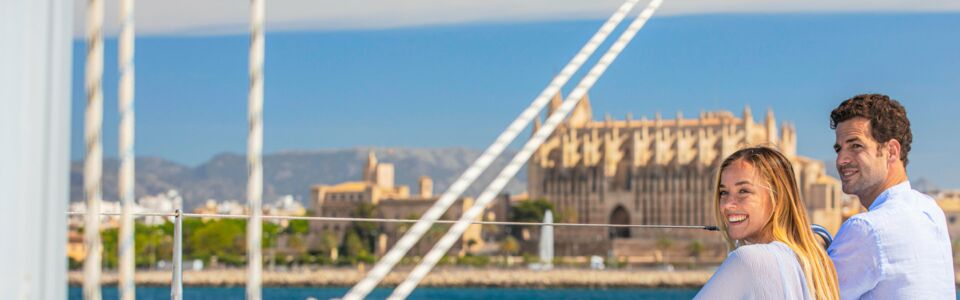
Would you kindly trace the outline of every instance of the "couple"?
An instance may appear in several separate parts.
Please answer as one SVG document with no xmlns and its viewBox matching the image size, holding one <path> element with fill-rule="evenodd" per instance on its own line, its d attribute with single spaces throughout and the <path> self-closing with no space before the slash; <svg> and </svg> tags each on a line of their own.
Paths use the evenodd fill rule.
<svg viewBox="0 0 960 300">
<path fill-rule="evenodd" d="M 715 200 L 718 223 L 732 251 L 717 271 L 696 296 L 701 299 L 956 299 L 952 252 L 944 215 L 933 199 L 912 189 L 905 171 L 912 137 L 905 109 L 895 100 L 883 95 L 869 94 L 848 99 L 831 112 L 831 124 L 836 134 L 836 161 L 844 193 L 856 195 L 868 210 L 845 221 L 826 252 L 813 234 L 790 161 L 776 150 L 764 147 L 753 147 L 737 151 L 721 163 Z"/>
</svg>

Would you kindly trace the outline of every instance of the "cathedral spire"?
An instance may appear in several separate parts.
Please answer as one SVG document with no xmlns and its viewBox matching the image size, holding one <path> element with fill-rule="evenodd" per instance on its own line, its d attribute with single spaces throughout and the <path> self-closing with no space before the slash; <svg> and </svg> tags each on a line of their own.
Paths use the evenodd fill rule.
<svg viewBox="0 0 960 300">
<path fill-rule="evenodd" d="M 376 182 L 376 171 L 378 163 L 374 150 L 370 149 L 368 152 L 368 156 L 365 168 L 363 174 L 363 181 L 370 182 Z"/>
<path fill-rule="evenodd" d="M 750 107 L 749 105 L 745 105 L 744 107 L 742 119 L 743 118 L 746 124 L 752 124 L 753 120 L 752 112 Z"/>
<path fill-rule="evenodd" d="M 777 129 L 777 125 L 772 108 L 768 108 L 765 122 L 767 134 L 767 142 L 771 145 L 778 145 L 779 141 Z"/>
<path fill-rule="evenodd" d="M 568 123 L 571 127 L 578 128 L 583 127 L 587 124 L 593 119 L 592 112 L 592 108 L 590 102 L 589 95 L 584 95 L 575 107 L 568 118 Z"/>
<path fill-rule="evenodd" d="M 562 105 L 563 99 L 561 93 L 558 92 L 550 101 L 547 112 L 547 119 L 551 115 Z"/>
<path fill-rule="evenodd" d="M 743 118 L 744 139 L 744 143 L 748 145 L 756 143 L 756 141 L 754 138 L 754 123 L 753 119 L 752 112 L 749 105 L 745 105 L 744 107 L 742 119 Z"/>
<path fill-rule="evenodd" d="M 531 136 L 535 135 L 540 129 L 542 125 L 542 123 L 539 116 L 538 116 L 534 118 L 534 120 L 533 129 L 531 133 Z"/>
</svg>

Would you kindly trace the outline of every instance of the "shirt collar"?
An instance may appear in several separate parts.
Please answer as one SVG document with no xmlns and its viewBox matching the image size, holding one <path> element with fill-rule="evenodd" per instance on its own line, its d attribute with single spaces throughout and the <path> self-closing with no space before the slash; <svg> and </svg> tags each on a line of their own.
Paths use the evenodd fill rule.
<svg viewBox="0 0 960 300">
<path fill-rule="evenodd" d="M 903 182 L 892 186 L 887 189 L 877 197 L 868 209 L 871 211 L 877 208 L 888 200 L 891 195 L 897 193 L 904 191 L 908 191 L 912 189 L 911 185 L 908 179 Z"/>
</svg>

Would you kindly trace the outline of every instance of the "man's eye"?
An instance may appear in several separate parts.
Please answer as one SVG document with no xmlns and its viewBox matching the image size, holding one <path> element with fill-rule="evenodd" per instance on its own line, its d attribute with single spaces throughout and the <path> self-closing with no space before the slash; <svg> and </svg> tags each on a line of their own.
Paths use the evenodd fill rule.
<svg viewBox="0 0 960 300">
<path fill-rule="evenodd" d="M 862 147 L 862 145 L 857 144 L 853 144 L 852 147 L 852 148 L 857 149 L 863 148 Z"/>
</svg>

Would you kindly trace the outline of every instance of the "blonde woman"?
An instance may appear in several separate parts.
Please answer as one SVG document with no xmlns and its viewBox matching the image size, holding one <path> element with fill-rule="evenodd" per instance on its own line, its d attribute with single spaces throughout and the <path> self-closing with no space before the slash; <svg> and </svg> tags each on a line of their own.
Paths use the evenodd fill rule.
<svg viewBox="0 0 960 300">
<path fill-rule="evenodd" d="M 811 231 L 804 203 L 800 197 L 794 171 L 789 160 L 776 150 L 765 147 L 751 147 L 735 152 L 721 163 L 718 177 L 717 190 L 714 200 L 717 222 L 730 248 L 734 249 L 698 294 L 696 299 L 838 299 L 838 286 L 835 268 L 819 241 Z"/>
</svg>

